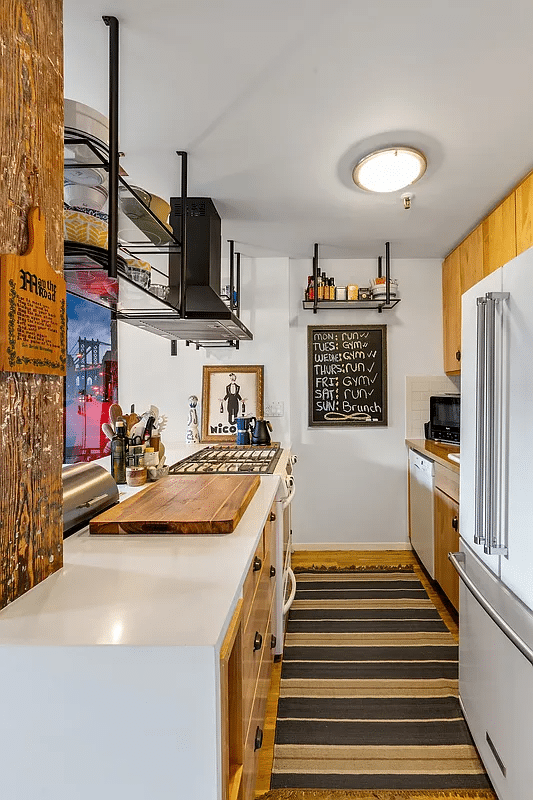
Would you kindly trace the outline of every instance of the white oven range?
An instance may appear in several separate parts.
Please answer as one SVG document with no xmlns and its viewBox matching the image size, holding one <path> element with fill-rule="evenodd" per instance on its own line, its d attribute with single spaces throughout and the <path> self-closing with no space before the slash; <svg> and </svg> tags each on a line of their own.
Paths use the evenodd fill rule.
<svg viewBox="0 0 533 800">
<path fill-rule="evenodd" d="M 170 474 L 226 473 L 237 474 L 278 474 L 282 479 L 276 497 L 276 543 L 275 564 L 276 574 L 283 577 L 276 582 L 273 631 L 276 638 L 275 659 L 279 660 L 282 656 L 286 616 L 295 596 L 296 586 L 295 576 L 291 567 L 292 538 L 291 517 L 291 504 L 295 491 L 295 483 L 292 467 L 297 461 L 297 457 L 276 443 L 266 446 L 256 446 L 240 447 L 232 444 L 224 445 L 211 445 L 198 450 L 170 467 Z"/>
</svg>

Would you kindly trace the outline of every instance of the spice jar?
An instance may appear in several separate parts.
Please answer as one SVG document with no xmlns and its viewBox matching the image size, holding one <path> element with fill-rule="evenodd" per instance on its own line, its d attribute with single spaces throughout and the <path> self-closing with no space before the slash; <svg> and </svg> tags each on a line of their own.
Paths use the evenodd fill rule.
<svg viewBox="0 0 533 800">
<path fill-rule="evenodd" d="M 347 286 L 347 299 L 350 300 L 357 300 L 358 298 L 358 285 L 354 285 L 352 284 Z"/>
<path fill-rule="evenodd" d="M 159 463 L 159 452 L 155 452 L 154 447 L 146 447 L 144 453 L 144 466 L 148 468 L 149 467 L 157 467 Z"/>
<path fill-rule="evenodd" d="M 147 477 L 147 470 L 145 466 L 131 466 L 126 468 L 126 479 L 127 485 L 134 487 L 136 486 L 140 486 L 146 483 Z"/>
<path fill-rule="evenodd" d="M 338 300 L 346 300 L 347 298 L 347 287 L 345 286 L 337 286 L 335 289 L 335 299 Z"/>
</svg>

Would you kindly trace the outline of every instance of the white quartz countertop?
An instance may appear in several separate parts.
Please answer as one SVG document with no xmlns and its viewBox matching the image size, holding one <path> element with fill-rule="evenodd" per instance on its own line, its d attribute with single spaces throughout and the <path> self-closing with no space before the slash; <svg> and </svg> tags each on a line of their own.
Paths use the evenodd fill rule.
<svg viewBox="0 0 533 800">
<path fill-rule="evenodd" d="M 86 529 L 64 540 L 64 567 L 0 612 L 0 645 L 67 646 L 121 645 L 130 646 L 219 646 L 242 590 L 242 582 L 255 550 L 280 482 L 279 474 L 261 476 L 260 486 L 234 532 L 226 535 L 151 535 L 91 536 Z M 184 456 L 172 451 L 173 463 Z M 184 455 L 193 452 L 188 447 Z"/>
</svg>

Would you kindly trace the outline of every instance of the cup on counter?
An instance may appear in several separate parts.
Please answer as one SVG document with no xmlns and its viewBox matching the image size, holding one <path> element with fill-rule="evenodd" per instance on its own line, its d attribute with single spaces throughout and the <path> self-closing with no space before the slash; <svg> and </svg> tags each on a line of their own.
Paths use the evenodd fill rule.
<svg viewBox="0 0 533 800">
<path fill-rule="evenodd" d="M 126 468 L 126 479 L 127 485 L 134 487 L 136 486 L 140 486 L 146 483 L 147 479 L 147 468 L 144 466 L 130 466 Z"/>
</svg>

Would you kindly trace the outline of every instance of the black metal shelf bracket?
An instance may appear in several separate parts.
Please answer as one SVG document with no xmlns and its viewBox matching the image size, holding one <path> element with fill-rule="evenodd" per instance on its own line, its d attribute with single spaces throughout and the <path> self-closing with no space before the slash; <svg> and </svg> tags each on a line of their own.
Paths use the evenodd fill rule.
<svg viewBox="0 0 533 800">
<path fill-rule="evenodd" d="M 325 309 L 341 308 L 364 309 L 377 309 L 378 313 L 382 313 L 384 309 L 389 310 L 393 308 L 400 302 L 400 298 L 391 298 L 390 291 L 390 242 L 385 242 L 385 300 L 370 300 L 344 301 L 340 300 L 328 301 L 319 301 L 318 296 L 319 254 L 319 247 L 318 243 L 314 243 L 313 264 L 313 274 L 314 296 L 312 301 L 303 300 L 303 309 L 312 309 L 315 315 L 320 308 Z M 383 261 L 383 256 L 378 256 L 377 261 L 377 277 L 382 279 L 383 275 L 382 263 Z"/>
<path fill-rule="evenodd" d="M 180 284 L 179 307 L 180 316 L 185 319 L 186 311 L 186 276 L 187 254 L 187 192 L 188 170 L 188 157 L 186 151 L 176 151 L 181 160 L 181 207 L 182 211 L 180 225 L 181 254 L 180 271 Z"/>
<path fill-rule="evenodd" d="M 119 156 L 118 139 L 118 115 L 119 111 L 118 100 L 119 72 L 119 23 L 117 18 L 113 16 L 102 16 L 103 21 L 109 29 L 109 155 L 108 236 L 108 274 L 110 278 L 117 278 L 118 213 Z"/>
</svg>

